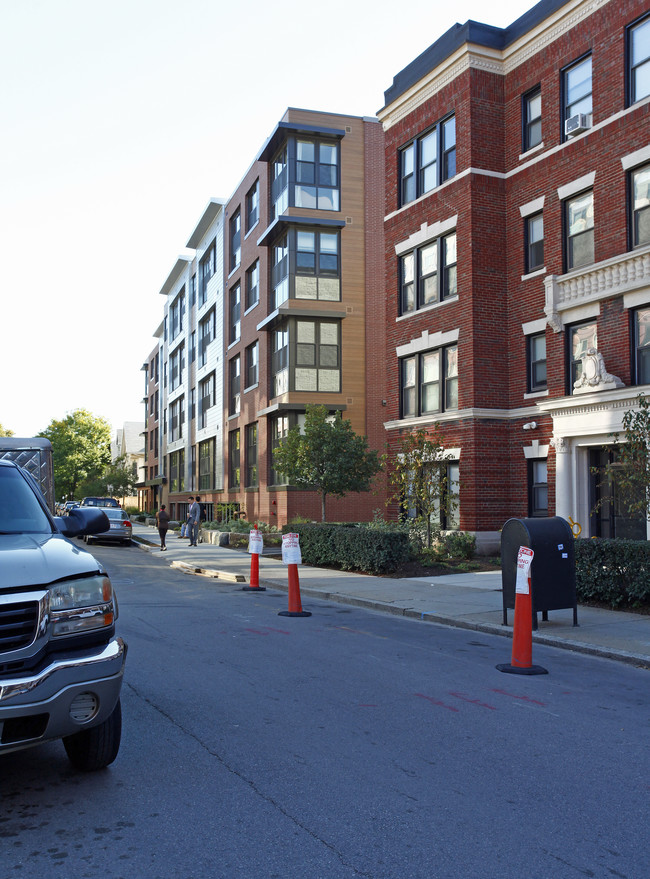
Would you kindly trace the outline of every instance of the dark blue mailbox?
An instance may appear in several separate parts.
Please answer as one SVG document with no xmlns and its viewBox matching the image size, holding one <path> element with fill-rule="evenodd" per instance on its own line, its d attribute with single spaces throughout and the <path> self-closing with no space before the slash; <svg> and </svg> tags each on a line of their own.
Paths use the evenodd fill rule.
<svg viewBox="0 0 650 879">
<path fill-rule="evenodd" d="M 534 553 L 530 571 L 533 619 L 533 628 L 537 629 L 537 613 L 542 612 L 544 620 L 548 620 L 548 611 L 573 608 L 573 625 L 577 626 L 577 610 L 574 541 L 572 530 L 567 521 L 560 517 L 540 518 L 509 519 L 503 526 L 501 536 L 501 555 L 503 598 L 503 624 L 507 626 L 507 608 L 514 609 L 517 565 L 517 555 L 521 546 L 530 547 Z"/>
</svg>

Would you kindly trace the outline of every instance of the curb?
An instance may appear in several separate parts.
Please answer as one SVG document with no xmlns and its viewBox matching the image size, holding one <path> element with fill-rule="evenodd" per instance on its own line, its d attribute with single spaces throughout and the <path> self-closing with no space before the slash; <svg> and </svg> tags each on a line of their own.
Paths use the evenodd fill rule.
<svg viewBox="0 0 650 879">
<path fill-rule="evenodd" d="M 301 594 L 326 601 L 373 610 L 418 621 L 484 633 L 512 639 L 513 633 L 511 629 L 489 623 L 480 623 L 398 607 L 373 599 L 366 599 L 312 589 L 308 586 L 301 586 Z M 539 644 L 571 651 L 600 658 L 618 661 L 641 668 L 650 669 L 650 658 L 644 655 L 598 647 L 578 641 L 557 638 L 553 636 L 533 632 L 533 641 Z M 248 581 L 244 575 L 199 567 L 183 561 L 170 561 L 168 565 L 184 572 L 226 582 L 242 583 Z M 260 577 L 259 584 L 283 592 L 288 592 L 288 584 Z M 134 543 L 147 552 L 158 545 L 134 538 Z"/>
</svg>

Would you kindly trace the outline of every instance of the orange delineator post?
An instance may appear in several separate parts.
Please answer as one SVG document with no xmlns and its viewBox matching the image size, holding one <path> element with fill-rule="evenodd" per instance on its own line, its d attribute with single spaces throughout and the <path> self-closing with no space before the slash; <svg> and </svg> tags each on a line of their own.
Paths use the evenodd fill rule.
<svg viewBox="0 0 650 879">
<path fill-rule="evenodd" d="M 288 611 L 280 611 L 278 615 L 296 617 L 306 617 L 311 616 L 311 612 L 303 611 L 301 603 L 298 570 L 297 564 L 291 563 L 288 566 Z"/>
<path fill-rule="evenodd" d="M 496 666 L 498 670 L 506 673 L 531 675 L 548 673 L 546 669 L 532 664 L 532 622 L 533 618 L 532 603 L 532 589 L 531 578 L 528 577 L 528 592 L 517 592 L 515 596 L 515 607 L 513 629 L 513 638 L 511 660 L 510 665 L 502 664 Z"/>
<path fill-rule="evenodd" d="M 242 591 L 266 591 L 266 587 L 261 587 L 259 584 L 259 554 L 254 552 L 251 555 L 251 562 L 249 584 L 242 587 Z"/>
</svg>

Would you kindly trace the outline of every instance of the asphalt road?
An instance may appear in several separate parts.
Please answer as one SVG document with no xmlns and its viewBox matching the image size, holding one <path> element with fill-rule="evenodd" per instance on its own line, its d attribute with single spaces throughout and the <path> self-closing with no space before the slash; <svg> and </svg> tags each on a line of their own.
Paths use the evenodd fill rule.
<svg viewBox="0 0 650 879">
<path fill-rule="evenodd" d="M 119 629 L 130 645 L 123 696 L 124 737 L 117 761 L 106 771 L 85 776 L 71 769 L 59 742 L 0 759 L 0 877 L 151 879 L 455 879 L 571 879 L 581 877 L 637 879 L 650 875 L 649 672 L 612 662 L 536 645 L 533 660 L 548 669 L 549 675 L 526 677 L 501 674 L 494 666 L 509 662 L 510 644 L 505 639 L 303 598 L 309 618 L 279 617 L 288 604 L 286 592 L 245 593 L 237 584 L 222 584 L 175 570 L 135 548 L 93 546 L 93 552 L 107 565 L 120 599 Z"/>
</svg>

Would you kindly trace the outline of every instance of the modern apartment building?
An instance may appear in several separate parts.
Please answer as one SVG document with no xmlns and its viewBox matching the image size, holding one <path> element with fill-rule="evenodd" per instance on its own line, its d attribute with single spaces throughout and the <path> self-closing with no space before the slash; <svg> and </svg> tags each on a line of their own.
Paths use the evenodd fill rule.
<svg viewBox="0 0 650 879">
<path fill-rule="evenodd" d="M 387 389 L 386 429 L 393 452 L 406 431 L 440 425 L 450 459 L 445 465 L 461 501 L 454 521 L 442 523 L 476 533 L 479 547 L 498 547 L 499 529 L 509 517 L 562 515 L 584 536 L 646 536 L 646 522 L 628 519 L 616 503 L 602 502 L 617 489 L 605 486 L 597 471 L 613 456 L 612 444 L 639 392 L 650 393 L 650 14 L 645 0 L 543 0 L 505 30 L 471 21 L 450 29 L 395 77 L 379 114 L 385 133 L 386 179 L 385 254 L 386 266 Z"/>
<path fill-rule="evenodd" d="M 152 493 L 161 482 L 154 500 L 167 503 L 173 516 L 184 517 L 188 494 L 200 493 L 208 519 L 217 516 L 216 504 L 233 504 L 246 518 L 282 525 L 296 515 L 320 518 L 320 500 L 315 492 L 294 488 L 273 466 L 272 451 L 293 425 L 302 423 L 307 404 L 321 404 L 349 419 L 355 431 L 368 436 L 370 446 L 379 450 L 383 444 L 386 397 L 383 310 L 383 131 L 377 120 L 289 108 L 228 201 L 212 200 L 187 244 L 197 255 L 192 259 L 179 258 L 160 292 L 165 296 L 165 315 L 158 347 L 148 358 L 148 447 L 159 452 L 149 471 Z M 369 520 L 386 496 L 380 491 L 327 500 L 329 519 Z M 154 363 L 160 361 L 160 386 L 153 384 Z"/>
</svg>

